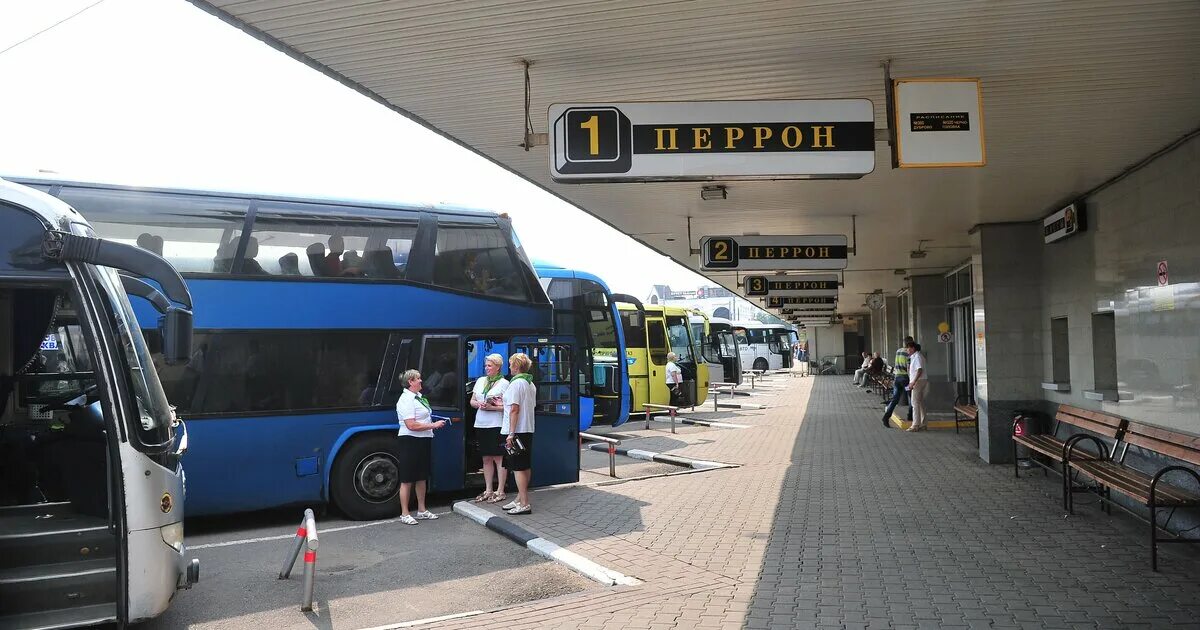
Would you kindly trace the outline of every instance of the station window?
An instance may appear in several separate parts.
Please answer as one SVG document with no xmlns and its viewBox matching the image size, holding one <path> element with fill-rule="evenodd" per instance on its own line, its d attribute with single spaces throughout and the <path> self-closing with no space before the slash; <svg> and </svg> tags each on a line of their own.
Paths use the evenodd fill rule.
<svg viewBox="0 0 1200 630">
<path fill-rule="evenodd" d="M 1068 318 L 1064 317 L 1051 318 L 1051 347 L 1052 369 L 1052 380 L 1056 383 L 1070 383 L 1069 331 Z"/>
<path fill-rule="evenodd" d="M 392 217 L 369 216 L 349 216 L 349 210 L 341 207 L 325 207 L 313 204 L 290 203 L 286 204 L 266 204 L 258 210 L 239 273 L 243 275 L 267 275 L 311 277 L 364 278 L 382 280 L 403 278 L 408 258 L 417 229 L 417 217 L 401 211 L 392 211 Z"/>
<path fill-rule="evenodd" d="M 422 375 L 422 394 L 427 397 L 432 407 L 443 409 L 461 409 L 464 395 L 463 380 L 460 375 L 461 354 L 459 348 L 459 337 L 451 337 L 426 337 L 422 354 L 420 371 Z"/>
<path fill-rule="evenodd" d="M 434 267 L 434 283 L 444 287 L 492 296 L 515 299 L 528 299 L 527 292 L 524 288 L 522 276 L 516 265 L 503 232 L 498 225 L 488 225 L 448 224 L 442 220 L 438 226 Z"/>
<path fill-rule="evenodd" d="M 1117 386 L 1115 322 L 1115 315 L 1111 312 L 1093 313 L 1092 318 L 1093 351 L 1094 371 L 1094 389 L 1098 391 L 1115 391 Z"/>
<path fill-rule="evenodd" d="M 178 271 L 186 273 L 219 273 L 228 272 L 243 229 L 249 200 L 170 193 L 148 193 L 143 191 L 111 190 L 64 186 L 59 194 L 60 198 L 84 215 L 100 237 L 150 250 L 166 258 Z"/>
<path fill-rule="evenodd" d="M 281 413 L 365 407 L 370 406 L 388 340 L 388 332 L 291 330 L 287 331 L 195 332 L 192 359 L 187 365 L 167 365 L 161 361 L 161 339 L 157 330 L 145 329 L 144 333 L 155 354 L 155 363 L 167 397 L 184 417 L 275 412 Z"/>
</svg>

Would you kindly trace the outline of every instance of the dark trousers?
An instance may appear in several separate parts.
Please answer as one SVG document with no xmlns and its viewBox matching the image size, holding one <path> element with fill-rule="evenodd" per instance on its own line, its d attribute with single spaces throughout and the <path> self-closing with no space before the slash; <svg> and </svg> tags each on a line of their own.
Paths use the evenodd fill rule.
<svg viewBox="0 0 1200 630">
<path fill-rule="evenodd" d="M 894 378 L 892 398 L 887 407 L 882 417 L 890 419 L 896 407 L 900 403 L 902 399 L 907 399 L 907 393 L 906 388 L 909 382 L 909 377 L 906 375 L 899 375 Z M 908 414 L 909 421 L 911 419 L 912 411 L 910 406 Z"/>
</svg>

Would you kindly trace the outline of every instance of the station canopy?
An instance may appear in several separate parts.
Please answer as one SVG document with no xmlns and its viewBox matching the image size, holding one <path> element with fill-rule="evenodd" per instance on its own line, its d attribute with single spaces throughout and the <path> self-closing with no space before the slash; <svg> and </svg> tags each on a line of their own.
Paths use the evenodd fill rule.
<svg viewBox="0 0 1200 630">
<path fill-rule="evenodd" d="M 1037 220 L 1196 129 L 1200 116 L 1200 3 L 1191 0 L 1091 0 L 1086 2 L 965 0 L 490 0 L 454 1 L 341 0 L 191 0 L 196 5 L 501 164 L 688 267 L 699 267 L 693 250 L 705 235 L 851 234 L 852 215 L 858 227 L 840 296 L 840 312 L 866 311 L 862 295 L 881 289 L 891 295 L 903 286 L 905 274 L 939 274 L 968 259 L 969 229 L 980 223 Z M 567 184 L 551 180 L 547 145 L 525 149 L 525 59 L 529 65 L 532 131 L 545 133 L 550 104 L 783 99 L 871 99 L 877 129 L 886 128 L 885 82 L 881 62 L 888 59 L 892 78 L 976 77 L 981 80 L 987 163 L 982 167 L 893 169 L 887 142 L 875 142 L 875 171 L 855 180 L 714 181 L 727 186 L 725 199 L 701 199 L 702 182 Z M 707 276 L 733 289 L 736 271 L 709 271 Z"/>
</svg>

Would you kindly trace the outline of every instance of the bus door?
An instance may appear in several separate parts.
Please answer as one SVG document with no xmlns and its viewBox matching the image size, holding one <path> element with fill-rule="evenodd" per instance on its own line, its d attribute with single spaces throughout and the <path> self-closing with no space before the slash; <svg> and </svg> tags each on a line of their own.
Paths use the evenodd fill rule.
<svg viewBox="0 0 1200 630">
<path fill-rule="evenodd" d="M 448 425 L 434 432 L 432 448 L 432 468 L 430 478 L 430 491 L 458 490 L 464 487 L 465 456 L 465 434 L 463 410 L 466 406 L 464 373 L 466 373 L 467 361 L 461 337 L 457 335 L 426 335 L 423 340 L 419 371 L 422 376 L 422 393 L 428 400 L 434 416 L 451 419 Z"/>
<path fill-rule="evenodd" d="M 620 314 L 626 347 L 625 358 L 628 377 L 630 408 L 629 415 L 643 412 L 643 403 L 651 402 L 649 377 L 650 367 L 647 344 L 646 315 L 642 309 L 636 310 L 621 310 Z"/>
<path fill-rule="evenodd" d="M 779 350 L 781 358 L 781 367 L 784 369 L 789 369 L 793 367 L 793 354 L 790 340 L 790 336 L 786 330 L 777 332 L 777 337 L 779 345 Z"/>
<path fill-rule="evenodd" d="M 708 368 L 702 357 L 694 356 L 694 346 L 687 314 L 666 314 L 665 319 L 669 351 L 675 352 L 678 358 L 677 364 L 682 370 L 684 395 L 683 400 L 675 401 L 682 406 L 701 404 L 706 398 L 708 386 Z M 661 380 L 665 386 L 665 369 Z"/>
<path fill-rule="evenodd" d="M 528 355 L 532 362 L 530 372 L 537 390 L 532 468 L 532 484 L 538 486 L 577 482 L 579 477 L 579 460 L 580 456 L 578 430 L 579 425 L 580 401 L 573 343 L 571 337 L 553 336 L 540 338 L 514 337 L 510 345 L 514 353 L 522 352 Z"/>
<path fill-rule="evenodd" d="M 670 404 L 670 392 L 665 381 L 665 369 L 667 361 L 667 355 L 671 350 L 667 333 L 665 317 L 660 313 L 647 313 L 645 317 L 646 336 L 647 342 L 646 346 L 648 363 L 647 375 L 649 395 L 649 399 L 642 402 L 664 405 Z M 683 377 L 687 379 L 686 370 Z M 635 411 L 643 411 L 639 408 Z"/>
<path fill-rule="evenodd" d="M 742 379 L 741 350 L 738 343 L 737 337 L 731 330 L 723 330 L 712 333 L 711 344 L 719 356 L 728 382 L 740 384 Z"/>
</svg>

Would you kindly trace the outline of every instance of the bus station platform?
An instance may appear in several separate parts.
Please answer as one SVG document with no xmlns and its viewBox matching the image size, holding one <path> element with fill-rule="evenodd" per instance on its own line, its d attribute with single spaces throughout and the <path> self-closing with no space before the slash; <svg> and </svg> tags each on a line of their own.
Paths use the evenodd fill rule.
<svg viewBox="0 0 1200 630">
<path fill-rule="evenodd" d="M 536 491 L 533 515 L 509 518 L 542 537 L 606 567 L 642 581 L 639 585 L 587 590 L 426 625 L 438 628 L 510 627 L 527 628 L 1194 628 L 1200 615 L 1200 571 L 1196 553 L 1173 545 L 1160 549 L 1159 573 L 1150 571 L 1145 525 L 1118 513 L 1110 517 L 1085 498 L 1079 497 L 1075 516 L 1065 517 L 1057 479 L 1029 473 L 1014 479 L 1012 466 L 987 464 L 979 459 L 974 431 L 909 433 L 880 426 L 878 399 L 852 387 L 849 376 L 820 376 L 806 379 L 770 378 L 760 389 L 766 410 L 693 414 L 751 426 L 747 429 L 682 428 L 673 435 L 658 422 L 648 431 L 633 421 L 619 429 L 629 447 L 736 465 L 730 468 Z"/>
</svg>

